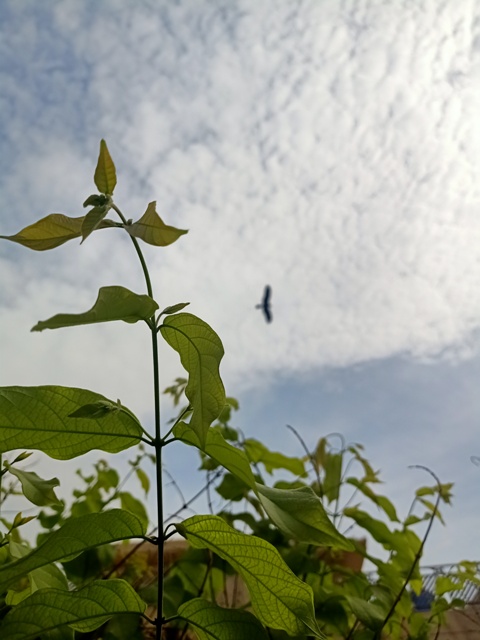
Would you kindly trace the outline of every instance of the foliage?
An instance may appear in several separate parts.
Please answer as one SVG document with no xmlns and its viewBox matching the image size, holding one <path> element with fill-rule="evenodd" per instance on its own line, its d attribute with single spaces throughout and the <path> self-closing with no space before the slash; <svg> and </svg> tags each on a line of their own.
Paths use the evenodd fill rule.
<svg viewBox="0 0 480 640">
<path fill-rule="evenodd" d="M 31 453 L 25 451 L 4 461 L 1 476 L 1 503 L 21 492 L 37 514 L 31 517 L 17 513 L 11 521 L 0 518 L 4 529 L 0 539 L 0 635 L 4 640 L 101 638 L 116 640 L 146 637 L 197 637 L 201 640 L 241 638 L 330 637 L 356 639 L 391 637 L 427 638 L 429 627 L 441 620 L 452 603 L 444 596 L 476 578 L 476 566 L 462 565 L 455 580 L 438 582 L 429 620 L 415 612 L 409 590 L 421 593 L 422 583 L 418 567 L 425 540 L 434 518 L 441 518 L 438 502 L 450 503 L 451 485 L 439 483 L 418 490 L 413 504 L 424 512 L 413 510 L 401 521 L 391 500 L 373 490 L 380 480 L 357 444 L 333 449 L 332 438 L 321 438 L 312 453 L 297 433 L 304 454 L 296 457 L 272 451 L 257 439 L 245 439 L 230 423 L 238 402 L 226 397 L 219 370 L 223 354 L 222 341 L 207 323 L 184 310 L 188 303 L 174 303 L 163 308 L 155 301 L 150 276 L 139 241 L 158 247 L 168 246 L 187 232 L 164 224 L 152 201 L 138 221 L 128 220 L 112 199 L 117 182 L 116 169 L 103 139 L 93 180 L 99 192 L 87 197 L 83 206 L 92 208 L 81 218 L 52 213 L 11 236 L 0 237 L 37 251 L 51 250 L 77 237 L 84 243 L 98 229 L 119 229 L 128 234 L 143 270 L 147 293 L 139 294 L 120 286 L 102 286 L 91 309 L 75 314 L 57 314 L 33 326 L 34 331 L 113 321 L 144 322 L 152 340 L 155 430 L 151 434 L 120 400 L 114 401 L 89 390 L 60 386 L 0 387 L 0 454 L 23 449 L 38 450 L 61 461 L 75 458 L 95 449 L 113 453 L 136 447 L 129 471 L 122 480 L 116 470 L 99 458 L 90 476 L 78 471 L 79 487 L 69 507 L 57 498 L 58 479 L 45 480 L 22 466 Z M 183 508 L 214 486 L 224 505 L 216 514 L 198 515 L 185 519 L 167 523 L 163 515 L 162 451 L 174 441 L 197 448 L 206 478 L 203 487 Z M 177 407 L 185 396 L 187 403 L 169 426 L 161 429 L 158 336 L 177 352 L 188 378 L 179 378 L 166 390 Z M 123 486 L 135 475 L 145 496 L 151 489 L 147 464 L 153 464 L 158 523 L 148 532 L 149 519 L 142 501 Z M 191 548 L 167 566 L 163 551 L 166 540 L 175 532 L 188 540 Z M 345 536 L 355 526 L 384 548 L 382 559 L 369 552 L 358 540 Z M 39 534 L 33 549 L 21 536 L 21 526 L 36 518 Z M 351 559 L 368 559 L 377 570 L 374 578 L 353 567 Z M 119 541 L 137 540 L 119 560 Z M 422 541 L 413 529 L 424 522 L 429 527 Z M 357 496 L 372 506 L 367 510 L 352 502 Z M 243 590 L 243 601 L 238 607 L 236 592 Z M 371 515 L 372 508 L 382 513 L 383 520 Z M 144 548 L 151 549 L 153 558 L 140 552 Z M 361 473 L 351 473 L 354 463 Z M 120 221 L 106 217 L 113 212 Z"/>
</svg>

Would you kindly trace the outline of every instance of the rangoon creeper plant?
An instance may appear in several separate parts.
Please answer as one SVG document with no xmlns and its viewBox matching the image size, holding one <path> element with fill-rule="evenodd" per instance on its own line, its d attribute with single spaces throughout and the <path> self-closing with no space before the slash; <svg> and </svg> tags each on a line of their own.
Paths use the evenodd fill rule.
<svg viewBox="0 0 480 640">
<path fill-rule="evenodd" d="M 154 627 L 157 640 L 162 637 L 163 616 L 163 544 L 176 531 L 189 541 L 191 547 L 207 549 L 229 563 L 242 578 L 249 591 L 252 611 L 227 609 L 199 597 L 183 603 L 172 618 L 186 622 L 201 640 L 267 639 L 267 627 L 295 636 L 322 637 L 315 615 L 312 588 L 293 573 L 274 546 L 264 539 L 238 531 L 218 515 L 198 515 L 163 529 L 162 450 L 175 440 L 193 446 L 247 487 L 274 524 L 287 535 L 303 543 L 341 550 L 353 550 L 353 544 L 335 529 L 313 487 L 274 488 L 258 482 L 245 451 L 232 445 L 213 424 L 225 408 L 226 398 L 218 367 L 224 353 L 220 338 L 206 322 L 184 310 L 188 303 L 173 304 L 160 311 L 139 241 L 163 248 L 179 239 L 186 231 L 164 224 L 152 201 L 138 221 L 129 220 L 113 200 L 117 171 L 103 139 L 93 180 L 99 193 L 88 196 L 83 205 L 91 209 L 81 218 L 52 213 L 14 235 L 1 237 L 37 251 L 50 250 L 79 237 L 82 243 L 98 229 L 119 229 L 129 235 L 143 271 L 147 293 L 136 293 L 116 284 L 102 287 L 91 310 L 77 314 L 58 314 L 33 326 L 34 331 L 121 320 L 127 323 L 144 322 L 151 336 L 153 368 L 155 432 L 149 433 L 123 402 L 110 400 L 93 391 L 63 386 L 0 387 L 0 455 L 18 449 L 40 450 L 54 459 L 69 460 L 96 449 L 114 454 L 141 443 L 154 454 L 156 470 L 158 537 L 147 536 L 145 520 L 126 508 L 71 516 L 29 552 L 15 550 L 15 531 L 28 520 L 19 513 L 0 541 L 1 548 L 9 545 L 11 560 L 0 565 L 0 594 L 21 582 L 25 587 L 20 598 L 7 598 L 8 611 L 0 625 L 1 640 L 73 639 L 76 632 L 89 633 L 117 614 L 145 617 L 145 604 L 129 583 L 121 579 L 94 580 L 78 590 L 71 590 L 57 563 L 74 558 L 86 551 L 121 540 L 138 539 L 159 547 L 157 617 L 148 620 Z M 189 404 L 174 423 L 164 431 L 161 427 L 158 343 L 160 336 L 177 352 L 188 376 L 185 392 Z M 58 503 L 54 491 L 57 481 L 46 481 L 18 467 L 28 454 L 23 452 L 2 469 L 2 475 L 12 474 L 20 481 L 25 497 L 38 506 Z M 118 221 L 108 217 L 108 213 L 117 215 Z"/>
</svg>

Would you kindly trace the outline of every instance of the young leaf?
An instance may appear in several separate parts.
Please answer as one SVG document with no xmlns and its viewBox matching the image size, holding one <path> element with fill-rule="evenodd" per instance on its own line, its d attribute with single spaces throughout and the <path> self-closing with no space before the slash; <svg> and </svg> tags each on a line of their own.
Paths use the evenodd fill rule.
<svg viewBox="0 0 480 640">
<path fill-rule="evenodd" d="M 2 592 L 19 578 L 34 570 L 54 562 L 67 558 L 71 558 L 88 549 L 105 544 L 121 540 L 145 536 L 145 530 L 139 519 L 131 513 L 118 509 L 95 513 L 67 520 L 59 529 L 53 532 L 38 546 L 27 555 L 13 562 L 0 566 L 0 591 Z"/>
<path fill-rule="evenodd" d="M 59 486 L 60 482 L 56 477 L 50 480 L 44 480 L 38 476 L 35 472 L 29 472 L 20 470 L 6 463 L 5 465 L 9 472 L 18 478 L 21 483 L 23 493 L 29 501 L 38 506 L 46 506 L 54 504 L 61 504 L 54 492 L 54 487 Z"/>
<path fill-rule="evenodd" d="M 353 544 L 339 532 L 330 521 L 320 500 L 311 488 L 307 486 L 298 489 L 286 490 L 272 488 L 256 483 L 257 491 L 262 505 L 273 522 L 288 535 L 299 541 L 320 546 L 329 546 L 339 549 L 354 550 Z"/>
<path fill-rule="evenodd" d="M 58 459 L 69 459 L 96 449 L 112 453 L 124 450 L 139 443 L 143 432 L 138 420 L 128 411 L 111 412 L 97 420 L 91 419 L 72 418 L 68 417 L 82 406 L 100 401 L 108 401 L 105 397 L 90 391 L 74 388 L 55 386 L 42 386 L 40 387 L 0 387 L 0 428 L 2 435 L 0 442 L 0 453 L 23 448 L 41 450 L 51 457 Z"/>
<path fill-rule="evenodd" d="M 217 462 L 224 467 L 254 491 L 256 492 L 256 482 L 246 455 L 242 450 L 238 449 L 227 442 L 216 428 L 212 428 L 207 431 L 206 441 L 203 451 Z M 198 436 L 188 424 L 182 422 L 177 424 L 173 431 L 173 435 L 178 439 L 188 444 L 195 446 L 200 449 L 200 442 Z"/>
<path fill-rule="evenodd" d="M 9 236 L 0 235 L 0 238 L 6 239 L 20 244 L 33 250 L 42 251 L 55 248 L 70 240 L 74 239 L 81 236 L 82 225 L 84 220 L 84 216 L 73 218 L 58 213 L 51 214 L 26 227 L 15 235 Z"/>
<path fill-rule="evenodd" d="M 95 229 L 99 228 L 101 223 L 108 213 L 110 208 L 109 206 L 105 205 L 101 206 L 97 206 L 91 209 L 84 218 L 81 231 L 82 235 L 82 239 L 81 243 L 83 243 L 86 239 Z"/>
<path fill-rule="evenodd" d="M 301 581 L 287 566 L 276 549 L 263 539 L 241 533 L 227 525 L 223 519 L 217 516 L 194 516 L 175 526 L 178 530 L 195 548 L 208 548 L 226 561 L 241 575 L 249 591 L 254 612 L 264 625 L 277 629 L 282 629 L 291 635 L 307 633 L 322 638 L 316 623 L 313 602 L 313 593 L 310 586 Z"/>
<path fill-rule="evenodd" d="M 245 449 L 248 457 L 252 463 L 262 463 L 265 467 L 266 471 L 271 474 L 276 469 L 286 469 L 295 475 L 302 476 L 306 475 L 303 461 L 299 458 L 286 456 L 282 453 L 270 451 L 264 444 L 254 439 L 247 439 L 244 443 Z"/>
<path fill-rule="evenodd" d="M 163 315 L 167 315 L 174 314 L 180 311 L 190 304 L 191 303 L 179 303 L 174 305 L 166 307 L 161 313 L 160 316 Z"/>
<path fill-rule="evenodd" d="M 189 374 L 189 378 L 185 393 L 193 410 L 189 425 L 196 432 L 201 448 L 205 446 L 208 429 L 223 409 L 225 404 L 225 393 L 222 381 L 219 374 L 219 365 L 224 353 L 223 346 L 220 339 L 210 326 L 192 314 L 186 313 L 181 313 L 174 315 L 167 316 L 159 329 L 166 342 L 179 353 L 182 364 Z"/>
<path fill-rule="evenodd" d="M 121 286 L 109 286 L 100 288 L 97 299 L 94 305 L 89 311 L 78 314 L 58 314 L 47 320 L 38 322 L 30 331 L 42 331 L 46 329 L 51 329 L 121 320 L 128 323 L 133 323 L 150 318 L 158 308 L 157 303 L 146 294 L 137 294 Z"/>
<path fill-rule="evenodd" d="M 353 485 L 385 512 L 391 521 L 399 522 L 394 505 L 391 502 L 386 496 L 377 495 L 368 485 L 365 481 L 361 481 L 353 477 L 349 477 L 346 482 Z"/>
<path fill-rule="evenodd" d="M 267 640 L 268 637 L 265 630 L 257 618 L 247 611 L 223 608 L 200 598 L 195 598 L 180 606 L 178 610 L 178 615 L 185 620 L 194 628 L 199 640 L 231 640 L 235 638 L 247 638 L 251 640 Z"/>
<path fill-rule="evenodd" d="M 125 227 L 125 228 L 131 236 L 139 238 L 149 244 L 156 246 L 167 246 L 173 243 L 182 235 L 188 233 L 188 231 L 169 226 L 164 223 L 156 211 L 156 202 L 154 201 L 149 203 L 146 211 L 138 221 Z"/>
<path fill-rule="evenodd" d="M 94 182 L 101 194 L 112 195 L 117 182 L 115 166 L 108 150 L 105 140 L 102 139 L 100 143 L 100 150 L 97 165 L 94 176 Z"/>
<path fill-rule="evenodd" d="M 98 194 L 91 194 L 83 203 L 83 208 L 90 206 L 97 207 L 101 207 L 105 205 L 109 202 L 109 198 L 107 196 Z"/>
<path fill-rule="evenodd" d="M 83 633 L 95 630 L 116 614 L 142 614 L 146 606 L 128 583 L 122 580 L 113 580 L 103 581 L 99 580 L 91 583 L 77 592 L 71 592 L 54 589 L 47 589 L 36 592 L 9 612 L 0 627 L 1 636 L 10 640 L 33 640 L 51 630 L 67 625 Z"/>
</svg>

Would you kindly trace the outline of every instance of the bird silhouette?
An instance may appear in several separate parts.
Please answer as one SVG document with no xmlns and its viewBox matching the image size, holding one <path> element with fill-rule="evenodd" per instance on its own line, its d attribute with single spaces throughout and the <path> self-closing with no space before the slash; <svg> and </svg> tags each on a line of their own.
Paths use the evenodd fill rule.
<svg viewBox="0 0 480 640">
<path fill-rule="evenodd" d="M 258 309 L 262 309 L 267 323 L 271 322 L 273 318 L 271 311 L 270 305 L 271 291 L 271 287 L 268 285 L 266 285 L 264 291 L 262 302 L 254 307 Z"/>
</svg>

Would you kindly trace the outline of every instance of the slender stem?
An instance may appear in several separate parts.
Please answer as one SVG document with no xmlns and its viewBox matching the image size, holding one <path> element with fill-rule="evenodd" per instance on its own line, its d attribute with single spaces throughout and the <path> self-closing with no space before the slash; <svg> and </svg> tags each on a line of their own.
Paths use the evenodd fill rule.
<svg viewBox="0 0 480 640">
<path fill-rule="evenodd" d="M 438 488 L 438 495 L 426 531 L 412 563 L 411 567 L 403 584 L 383 622 L 375 637 L 375 640 L 380 640 L 382 631 L 393 614 L 409 582 L 422 555 L 425 544 L 432 528 L 434 519 L 438 511 L 439 504 L 441 499 L 441 483 L 437 475 L 428 468 L 422 465 L 410 465 L 409 468 L 414 468 L 421 469 L 428 472 L 436 480 Z"/>
<path fill-rule="evenodd" d="M 154 441 L 156 462 L 157 506 L 158 529 L 160 534 L 158 538 L 158 559 L 157 563 L 158 577 L 157 615 L 156 626 L 156 640 L 161 640 L 163 620 L 163 601 L 164 549 L 163 520 L 163 494 L 162 471 L 162 451 L 163 443 L 161 437 L 160 406 L 160 384 L 159 373 L 158 340 L 155 319 L 153 316 L 149 326 L 152 338 L 153 373 L 155 418 L 155 437 Z M 134 246 L 141 264 L 145 279 L 148 295 L 153 299 L 153 291 L 147 266 L 143 254 L 136 238 L 128 234 Z M 119 208 L 112 202 L 112 209 L 118 214 L 124 225 L 128 225 L 127 220 Z"/>
<path fill-rule="evenodd" d="M 131 239 L 136 251 L 141 264 L 145 279 L 148 295 L 153 298 L 153 291 L 149 274 L 147 266 L 142 252 L 138 242 L 135 237 L 129 234 L 130 239 Z M 122 221 L 124 225 L 128 225 L 128 221 L 119 208 L 112 202 L 111 206 L 114 211 L 118 214 Z"/>
<path fill-rule="evenodd" d="M 160 390 L 159 375 L 158 342 L 157 333 L 154 327 L 151 332 L 152 339 L 154 385 L 155 419 L 155 449 L 156 455 L 155 460 L 157 484 L 157 514 L 159 526 L 158 549 L 157 569 L 158 581 L 157 614 L 156 640 L 161 640 L 163 613 L 163 598 L 164 552 L 163 515 L 163 493 L 162 470 L 162 452 L 163 444 L 161 438 L 160 409 Z"/>
</svg>

